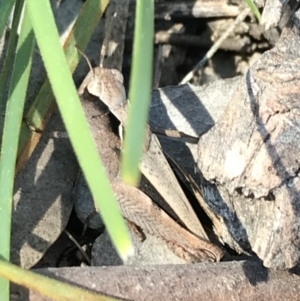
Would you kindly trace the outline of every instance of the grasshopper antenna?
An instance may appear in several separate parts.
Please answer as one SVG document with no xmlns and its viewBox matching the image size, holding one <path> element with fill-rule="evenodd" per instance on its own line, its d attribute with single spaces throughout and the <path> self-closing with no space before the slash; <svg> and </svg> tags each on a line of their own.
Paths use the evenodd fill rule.
<svg viewBox="0 0 300 301">
<path fill-rule="evenodd" d="M 88 57 L 85 53 L 85 52 L 81 50 L 79 46 L 76 44 L 75 45 L 75 46 L 77 49 L 86 60 L 90 69 L 90 71 L 94 72 L 93 71 L 93 69 L 90 61 Z"/>
<path fill-rule="evenodd" d="M 117 12 L 115 12 L 111 21 L 110 22 L 109 26 L 106 33 L 105 34 L 105 38 L 103 42 L 103 44 L 101 48 L 100 55 L 100 67 L 103 68 L 103 62 L 105 57 L 107 53 L 107 48 L 110 37 L 114 22 L 115 22 L 117 14 Z"/>
</svg>

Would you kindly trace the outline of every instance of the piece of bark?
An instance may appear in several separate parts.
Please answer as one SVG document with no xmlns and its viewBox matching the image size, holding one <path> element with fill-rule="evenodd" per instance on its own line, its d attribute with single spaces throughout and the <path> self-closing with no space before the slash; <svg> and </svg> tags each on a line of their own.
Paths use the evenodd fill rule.
<svg viewBox="0 0 300 301">
<path fill-rule="evenodd" d="M 299 259 L 300 235 L 300 202 L 299 194 L 300 186 L 299 171 L 300 167 L 299 158 L 300 147 L 299 142 L 299 131 L 300 59 L 299 50 L 300 44 L 299 27 L 295 26 L 291 29 L 286 31 L 277 44 L 271 51 L 264 53 L 261 57 L 240 81 L 240 84 L 223 114 L 214 128 L 200 138 L 198 152 L 198 165 L 204 177 L 202 185 L 204 197 L 211 208 L 223 221 L 223 241 L 239 252 L 244 251 L 254 252 L 262 259 L 265 266 L 276 268 L 287 269 L 295 266 Z M 299 10 L 294 19 L 299 22 Z"/>
<path fill-rule="evenodd" d="M 234 17 L 238 15 L 242 10 L 245 5 L 241 2 L 239 6 L 229 4 L 229 1 L 225 0 L 216 0 L 209 1 L 198 0 L 194 1 L 158 1 L 155 6 L 155 19 L 168 19 L 176 17 L 204 18 L 223 17 Z M 134 11 L 132 8 L 130 11 Z"/>
<path fill-rule="evenodd" d="M 150 300 L 186 300 L 193 301 L 212 300 L 216 301 L 227 300 L 261 301 L 268 300 L 276 301 L 287 300 L 300 300 L 299 283 L 299 276 L 283 271 L 267 271 L 260 263 L 253 261 L 233 261 L 214 264 L 176 265 L 163 265 L 139 267 L 96 267 L 92 268 L 86 267 L 35 270 L 38 272 L 51 277 L 95 291 L 107 294 L 107 295 L 128 300 L 137 300 L 141 301 Z M 13 285 L 12 291 L 13 301 L 45 301 L 51 300 L 32 291 Z"/>
<path fill-rule="evenodd" d="M 194 35 L 190 35 L 178 33 L 170 33 L 166 31 L 158 31 L 155 36 L 155 43 L 158 44 L 158 43 L 176 45 L 188 47 L 195 47 L 208 48 L 212 46 L 213 42 L 208 36 L 204 35 L 198 36 Z M 250 50 L 252 51 L 256 49 L 251 43 L 250 38 L 246 37 L 242 37 L 239 39 L 235 39 L 229 38 L 224 41 L 220 47 L 220 49 L 223 49 L 231 51 L 239 51 L 237 52 Z"/>
<path fill-rule="evenodd" d="M 129 0 L 111 0 L 106 12 L 106 19 L 105 23 L 106 33 L 108 41 L 107 45 L 102 45 L 101 50 L 100 56 L 104 56 L 103 59 L 103 68 L 116 69 L 122 71 L 123 56 L 124 48 L 124 43 L 126 31 L 129 4 Z M 111 27 L 111 32 L 108 31 Z M 106 41 L 103 42 L 106 43 Z"/>
<path fill-rule="evenodd" d="M 211 47 L 224 33 L 229 26 L 234 22 L 235 18 L 225 18 L 219 19 L 208 20 L 206 27 L 201 30 L 201 33 L 196 34 L 190 32 L 190 29 L 182 30 L 179 31 L 170 29 L 163 26 L 155 33 L 155 43 L 169 44 L 190 47 L 197 47 L 207 49 Z M 251 53 L 258 49 L 269 49 L 270 47 L 269 43 L 263 38 L 264 28 L 258 24 L 244 21 L 235 26 L 233 31 L 222 43 L 219 48 L 226 50 L 246 53 L 247 52 Z M 133 35 L 127 35 L 127 43 L 133 39 Z"/>
</svg>

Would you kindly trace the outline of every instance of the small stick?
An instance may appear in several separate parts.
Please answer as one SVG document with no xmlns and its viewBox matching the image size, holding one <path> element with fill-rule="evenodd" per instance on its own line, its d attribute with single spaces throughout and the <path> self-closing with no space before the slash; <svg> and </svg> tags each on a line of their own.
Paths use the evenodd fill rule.
<svg viewBox="0 0 300 301">
<path fill-rule="evenodd" d="M 100 52 L 100 61 L 99 65 L 102 69 L 103 67 L 103 62 L 105 57 L 107 53 L 107 48 L 111 34 L 114 22 L 116 20 L 117 12 L 115 12 L 113 16 L 113 18 L 110 23 L 107 32 L 105 34 L 105 38 L 102 45 Z"/>
<path fill-rule="evenodd" d="M 164 129 L 155 128 L 151 128 L 151 130 L 154 134 L 163 136 L 167 138 L 179 140 L 177 139 L 181 139 L 181 141 L 183 141 L 188 143 L 197 144 L 199 141 L 199 137 L 192 136 L 185 133 L 181 131 L 176 130 Z"/>
<path fill-rule="evenodd" d="M 246 9 L 242 11 L 240 15 L 237 17 L 233 23 L 224 33 L 209 50 L 199 63 L 185 76 L 179 84 L 181 85 L 187 83 L 192 79 L 196 72 L 198 72 L 207 62 L 215 53 L 223 42 L 233 31 L 237 25 L 245 19 L 250 12 L 250 8 L 246 8 Z"/>
<path fill-rule="evenodd" d="M 159 44 L 158 47 L 157 55 L 156 56 L 154 70 L 153 87 L 151 88 L 156 89 L 158 88 L 161 75 L 161 69 L 164 58 L 163 57 L 163 45 Z"/>
<path fill-rule="evenodd" d="M 76 246 L 82 254 L 86 260 L 89 265 L 91 265 L 91 261 L 90 259 L 86 253 L 82 248 L 78 242 L 76 240 L 71 234 L 70 232 L 69 232 L 65 229 L 64 231 L 65 233 L 68 237 Z"/>
</svg>

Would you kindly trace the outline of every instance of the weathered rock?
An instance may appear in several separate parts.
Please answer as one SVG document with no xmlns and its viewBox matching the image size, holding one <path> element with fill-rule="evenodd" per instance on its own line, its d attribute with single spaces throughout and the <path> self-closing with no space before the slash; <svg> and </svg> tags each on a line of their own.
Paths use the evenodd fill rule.
<svg viewBox="0 0 300 301">
<path fill-rule="evenodd" d="M 285 32 L 280 39 L 275 48 L 265 53 L 255 64 L 240 81 L 240 84 L 224 112 L 214 128 L 200 138 L 198 149 L 198 165 L 204 178 L 203 183 L 203 190 L 205 198 L 210 207 L 223 221 L 223 227 L 222 240 L 238 251 L 253 251 L 262 259 L 265 266 L 286 269 L 295 266 L 299 259 L 300 235 L 300 199 L 299 195 L 300 185 L 299 173 L 300 133 L 299 123 L 300 107 L 299 99 L 300 93 L 300 45 L 299 28 L 295 24 L 292 29 Z M 299 23 L 300 11 L 295 16 L 294 23 Z"/>
<path fill-rule="evenodd" d="M 294 1 L 286 0 L 288 1 L 272 0 L 266 0 L 264 4 L 263 5 L 264 7 L 261 20 L 261 24 L 264 25 L 267 30 L 270 28 L 277 26 L 283 28 L 290 19 L 298 5 L 298 1 Z M 257 0 L 256 0 L 255 2 L 261 2 Z"/>
<path fill-rule="evenodd" d="M 82 267 L 52 268 L 36 270 L 38 273 L 86 288 L 116 298 L 124 300 L 136 300 L 143 301 L 180 300 L 199 301 L 208 300 L 221 301 L 228 300 L 259 301 L 270 300 L 274 301 L 285 300 L 293 301 L 300 299 L 299 284 L 299 269 L 293 273 L 285 271 L 267 271 L 260 263 L 253 261 L 233 261 L 214 264 L 210 263 L 203 263 L 192 265 L 160 265 L 137 267 L 132 266 L 96 267 Z M 11 300 L 18 301 L 47 301 L 51 299 L 19 286 L 13 285 L 12 289 Z"/>
</svg>

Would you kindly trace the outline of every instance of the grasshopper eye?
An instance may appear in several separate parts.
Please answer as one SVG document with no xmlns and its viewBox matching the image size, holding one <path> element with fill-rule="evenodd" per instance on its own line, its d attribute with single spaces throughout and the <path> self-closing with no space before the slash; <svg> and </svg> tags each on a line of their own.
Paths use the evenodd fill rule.
<svg viewBox="0 0 300 301">
<path fill-rule="evenodd" d="M 123 84 L 124 80 L 124 78 L 122 74 L 119 70 L 115 69 L 110 69 L 110 70 L 112 74 L 115 78 L 117 80 Z"/>
<path fill-rule="evenodd" d="M 94 80 L 90 81 L 87 87 L 88 90 L 90 94 L 91 94 L 100 98 L 101 99 L 103 95 L 102 94 L 102 90 L 103 90 L 101 81 L 99 80 Z"/>
</svg>

